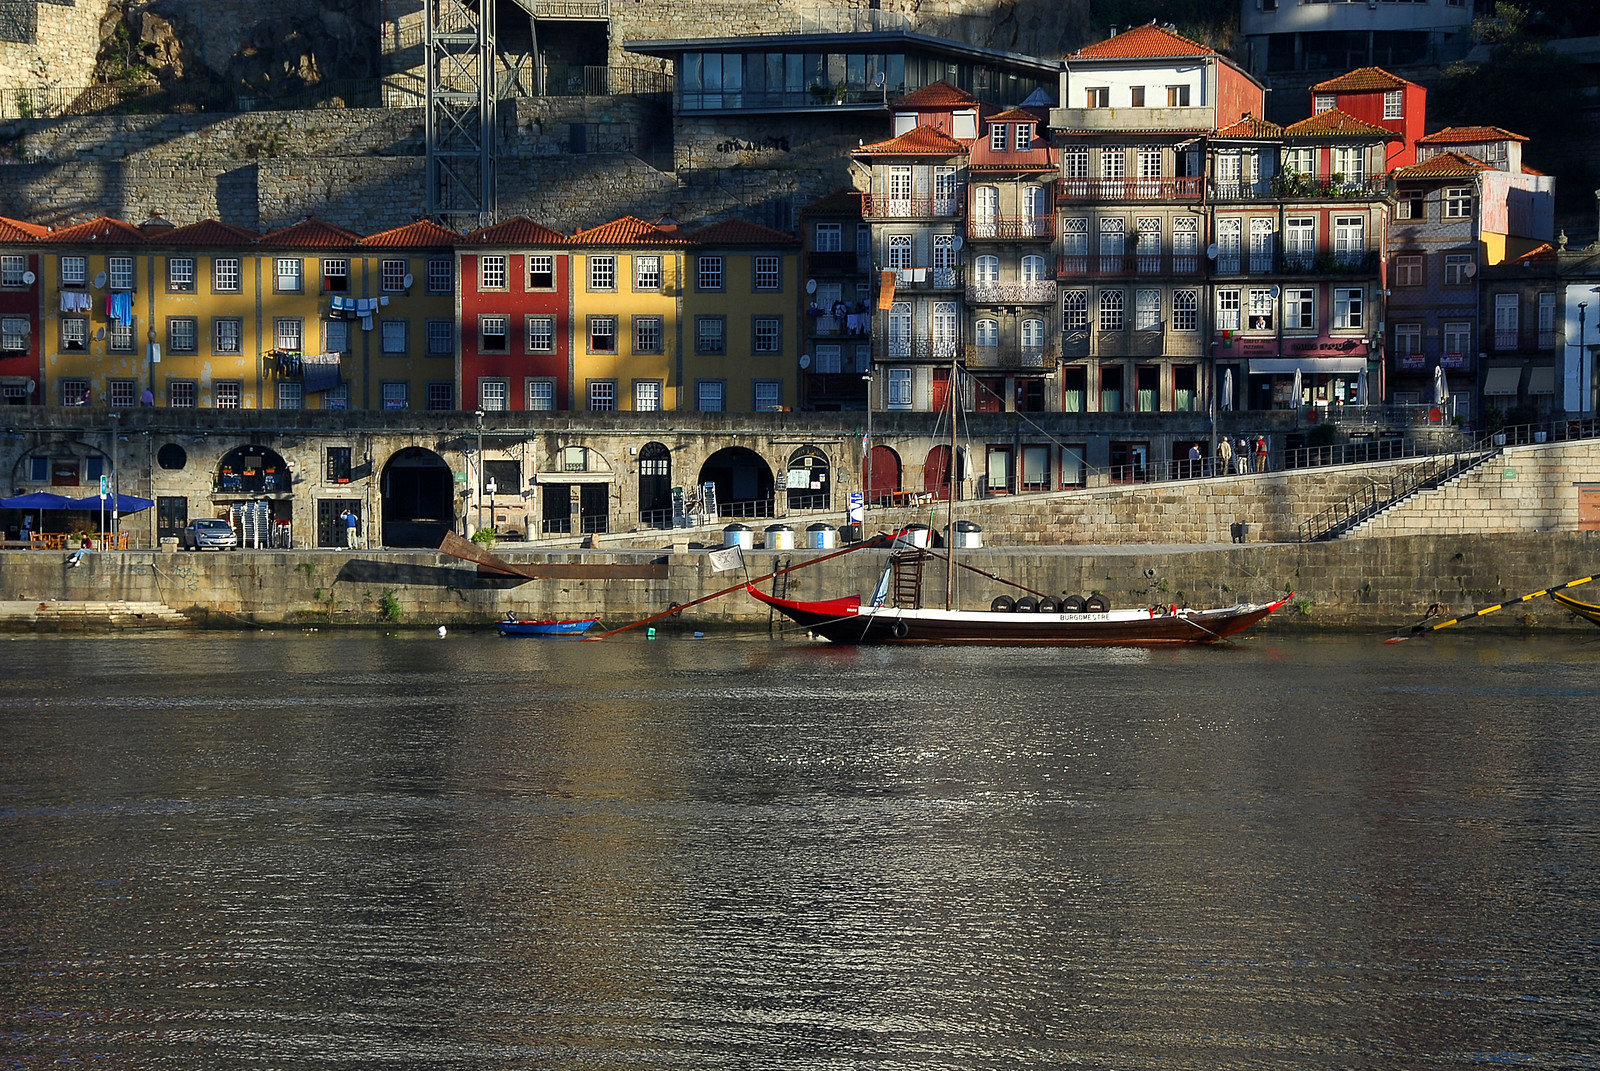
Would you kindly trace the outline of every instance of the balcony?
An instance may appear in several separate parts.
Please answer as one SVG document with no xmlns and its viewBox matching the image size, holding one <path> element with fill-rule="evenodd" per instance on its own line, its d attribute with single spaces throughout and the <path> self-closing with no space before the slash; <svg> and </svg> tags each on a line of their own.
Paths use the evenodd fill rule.
<svg viewBox="0 0 1600 1071">
<path fill-rule="evenodd" d="M 604 21 L 610 17 L 609 0 L 518 0 L 519 4 L 535 18 L 558 20 Z"/>
<path fill-rule="evenodd" d="M 998 305 L 1053 304 L 1057 295 L 1057 285 L 1054 280 L 1046 281 L 997 283 L 973 283 L 966 287 L 965 298 L 968 305 Z"/>
<path fill-rule="evenodd" d="M 1301 252 L 1287 252 L 1279 259 L 1278 273 L 1286 275 L 1357 275 L 1376 274 L 1380 267 L 1380 256 L 1377 250 L 1360 250 L 1351 252 L 1324 252 L 1313 254 Z"/>
<path fill-rule="evenodd" d="M 809 407 L 838 405 L 843 408 L 864 408 L 867 402 L 867 382 L 862 373 L 841 372 L 837 373 L 807 373 L 802 376 L 805 404 Z"/>
<path fill-rule="evenodd" d="M 1198 133 L 1214 129 L 1217 124 L 1215 107 L 1159 107 L 1051 108 L 1049 116 L 1050 127 L 1061 130 L 1121 132 L 1129 130 L 1148 131 L 1167 131 L 1175 134 Z"/>
<path fill-rule="evenodd" d="M 1204 191 L 1204 180 L 1199 177 L 1119 179 L 1067 178 L 1058 180 L 1056 187 L 1058 200 L 1198 200 Z"/>
<path fill-rule="evenodd" d="M 955 339 L 915 338 L 911 339 L 879 337 L 873 339 L 873 358 L 875 362 L 920 363 L 948 363 L 965 354 L 963 344 Z"/>
<path fill-rule="evenodd" d="M 1040 239 L 1048 240 L 1054 238 L 1054 216 L 1030 216 L 998 216 L 969 217 L 967 225 L 967 238 L 977 240 Z"/>
<path fill-rule="evenodd" d="M 1027 370 L 1053 369 L 1059 359 L 1059 351 L 1050 347 L 1012 347 L 981 345 L 967 345 L 965 353 L 965 365 L 971 369 Z"/>
<path fill-rule="evenodd" d="M 869 194 L 863 196 L 863 214 L 866 219 L 909 219 L 954 218 L 962 215 L 964 195 L 957 191 L 947 196 L 880 197 Z"/>
<path fill-rule="evenodd" d="M 964 284 L 964 267 L 928 267 L 896 269 L 895 288 L 897 293 L 904 291 L 917 292 L 960 290 Z"/>
<path fill-rule="evenodd" d="M 1540 328 L 1532 327 L 1510 328 L 1488 326 L 1483 329 L 1481 349 L 1487 352 L 1504 353 L 1529 352 L 1552 352 L 1556 346 L 1556 333 L 1553 327 Z"/>
<path fill-rule="evenodd" d="M 1057 278 L 1063 280 L 1087 277 L 1106 277 L 1143 275 L 1158 276 L 1182 276 L 1200 274 L 1202 261 L 1197 254 L 1172 254 L 1140 255 L 1134 254 L 1086 255 L 1074 254 L 1058 256 Z"/>
<path fill-rule="evenodd" d="M 870 257 L 851 252 L 812 252 L 808 259 L 808 274 L 826 276 L 870 274 L 872 269 Z"/>
<path fill-rule="evenodd" d="M 1346 180 L 1338 176 L 1328 179 L 1312 178 L 1295 174 L 1276 175 L 1265 183 L 1267 190 L 1263 193 L 1239 193 L 1240 199 L 1259 197 L 1288 200 L 1370 200 L 1386 196 L 1386 179 L 1378 175 L 1364 179 Z M 1263 184 L 1252 184 L 1252 190 Z"/>
</svg>

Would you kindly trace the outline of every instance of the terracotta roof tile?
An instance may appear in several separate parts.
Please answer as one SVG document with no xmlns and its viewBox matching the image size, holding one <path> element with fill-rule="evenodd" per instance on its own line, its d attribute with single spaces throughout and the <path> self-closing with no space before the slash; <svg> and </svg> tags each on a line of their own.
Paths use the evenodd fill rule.
<svg viewBox="0 0 1600 1071">
<path fill-rule="evenodd" d="M 1549 174 L 1523 164 L 1520 171 L 1524 174 L 1539 177 L 1549 177 Z"/>
<path fill-rule="evenodd" d="M 462 245 L 524 246 L 562 246 L 568 244 L 568 239 L 565 235 L 528 218 L 517 216 L 494 225 L 471 232 L 460 239 Z"/>
<path fill-rule="evenodd" d="M 1156 57 L 1217 55 L 1216 50 L 1151 23 L 1134 28 L 1110 38 L 1084 47 L 1069 55 L 1067 59 L 1114 59 Z"/>
<path fill-rule="evenodd" d="M 1020 107 L 1013 107 L 986 117 L 984 122 L 991 122 L 1000 121 L 1009 122 L 1028 121 L 1039 122 L 1040 118 L 1034 111 Z"/>
<path fill-rule="evenodd" d="M 757 245 L 766 246 L 798 243 L 798 239 L 791 233 L 780 231 L 738 218 L 730 218 L 707 226 L 685 235 L 687 240 L 700 245 Z"/>
<path fill-rule="evenodd" d="M 183 246 L 202 246 L 222 248 L 234 248 L 255 243 L 258 237 L 255 232 L 224 223 L 214 219 L 208 219 L 172 229 L 161 234 L 149 236 L 152 244 Z"/>
<path fill-rule="evenodd" d="M 419 220 L 412 223 L 368 236 L 361 241 L 363 245 L 380 248 L 439 249 L 453 248 L 459 239 L 457 233 L 429 220 Z"/>
<path fill-rule="evenodd" d="M 1393 176 L 1398 179 L 1472 176 L 1481 172 L 1498 170 L 1470 156 L 1452 152 L 1444 152 L 1436 155 L 1420 163 L 1395 169 Z"/>
<path fill-rule="evenodd" d="M 1216 131 L 1215 138 L 1267 139 L 1281 137 L 1285 131 L 1281 125 L 1247 114 L 1236 122 Z"/>
<path fill-rule="evenodd" d="M 362 240 L 359 234 L 314 217 L 309 217 L 300 222 L 264 235 L 259 241 L 262 246 L 271 248 L 318 249 L 338 249 L 359 246 Z"/>
<path fill-rule="evenodd" d="M 142 245 L 147 243 L 146 236 L 134 225 L 108 217 L 100 218 L 52 232 L 50 241 L 63 244 L 93 242 L 126 245 Z"/>
<path fill-rule="evenodd" d="M 963 143 L 931 127 L 919 126 L 904 134 L 892 139 L 858 148 L 852 155 L 929 155 L 948 156 L 965 154 L 968 150 Z"/>
<path fill-rule="evenodd" d="M 891 107 L 895 109 L 938 109 L 956 106 L 970 106 L 978 103 L 977 98 L 946 82 L 939 81 L 917 89 L 894 101 Z"/>
<path fill-rule="evenodd" d="M 1355 117 L 1337 108 L 1332 108 L 1283 128 L 1283 136 L 1288 137 L 1346 137 L 1379 138 L 1388 141 L 1404 140 L 1399 134 Z"/>
<path fill-rule="evenodd" d="M 1406 80 L 1378 67 L 1363 67 L 1314 85 L 1312 91 L 1333 92 L 1350 92 L 1397 89 L 1410 84 Z"/>
<path fill-rule="evenodd" d="M 50 233 L 48 228 L 42 225 L 25 222 L 0 216 L 0 242 L 14 243 L 25 242 L 34 242 Z"/>
<path fill-rule="evenodd" d="M 632 245 L 677 246 L 684 244 L 682 238 L 633 216 L 628 216 L 585 230 L 578 230 L 571 236 L 570 244 L 583 246 Z"/>
<path fill-rule="evenodd" d="M 828 194 L 805 206 L 801 210 L 803 215 L 824 214 L 851 215 L 859 215 L 863 213 L 864 195 L 859 191 L 852 189 L 841 189 Z"/>
<path fill-rule="evenodd" d="M 1513 258 L 1513 262 L 1521 263 L 1544 262 L 1552 262 L 1556 260 L 1556 249 L 1550 242 L 1544 242 L 1523 254 Z"/>
<path fill-rule="evenodd" d="M 1417 144 L 1462 144 L 1512 140 L 1526 142 L 1528 138 L 1499 127 L 1481 125 L 1477 126 L 1448 127 L 1418 139 Z"/>
</svg>

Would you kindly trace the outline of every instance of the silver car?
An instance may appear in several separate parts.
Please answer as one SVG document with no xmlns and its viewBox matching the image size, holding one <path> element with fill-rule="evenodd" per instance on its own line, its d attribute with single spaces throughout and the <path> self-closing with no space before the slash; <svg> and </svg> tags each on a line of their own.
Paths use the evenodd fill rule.
<svg viewBox="0 0 1600 1071">
<path fill-rule="evenodd" d="M 228 521 L 220 518 L 203 518 L 190 521 L 180 534 L 180 544 L 183 548 L 192 550 L 209 549 L 232 549 L 238 547 L 238 539 L 235 531 Z"/>
</svg>

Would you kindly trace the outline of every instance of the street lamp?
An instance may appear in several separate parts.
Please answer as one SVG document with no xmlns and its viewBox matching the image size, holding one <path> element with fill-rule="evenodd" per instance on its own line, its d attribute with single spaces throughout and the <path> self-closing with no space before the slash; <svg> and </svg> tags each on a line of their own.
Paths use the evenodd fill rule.
<svg viewBox="0 0 1600 1071">
<path fill-rule="evenodd" d="M 1579 389 L 1583 395 L 1579 412 L 1587 413 L 1590 407 L 1589 403 L 1588 358 L 1586 347 L 1585 317 L 1587 302 L 1580 302 L 1578 306 L 1579 314 L 1579 354 L 1578 371 Z"/>
<path fill-rule="evenodd" d="M 484 413 L 481 409 L 475 412 L 477 427 L 477 444 L 476 457 L 477 469 L 475 482 L 477 505 L 477 530 L 482 532 L 483 524 L 483 475 L 484 471 L 483 450 L 483 425 Z"/>
<path fill-rule="evenodd" d="M 863 443 L 865 485 L 863 499 L 863 509 L 867 508 L 872 492 L 872 386 L 873 376 L 870 370 L 862 376 L 866 391 L 866 431 Z"/>
</svg>

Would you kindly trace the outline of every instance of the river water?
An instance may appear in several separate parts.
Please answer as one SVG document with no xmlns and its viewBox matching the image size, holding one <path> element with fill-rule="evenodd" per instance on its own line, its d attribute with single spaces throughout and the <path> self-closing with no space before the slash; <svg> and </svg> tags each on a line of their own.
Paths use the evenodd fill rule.
<svg viewBox="0 0 1600 1071">
<path fill-rule="evenodd" d="M 766 638 L 620 637 L 597 644 L 473 634 L 308 632 L 5 638 L 0 697 L 0 1067 L 155 1069 L 995 1069 L 1600 1067 L 1600 633 L 1526 640 L 1463 628 L 1388 647 L 1367 636 L 1297 638 L 1259 632 L 1230 647 L 1170 650 L 854 650 Z"/>
</svg>

